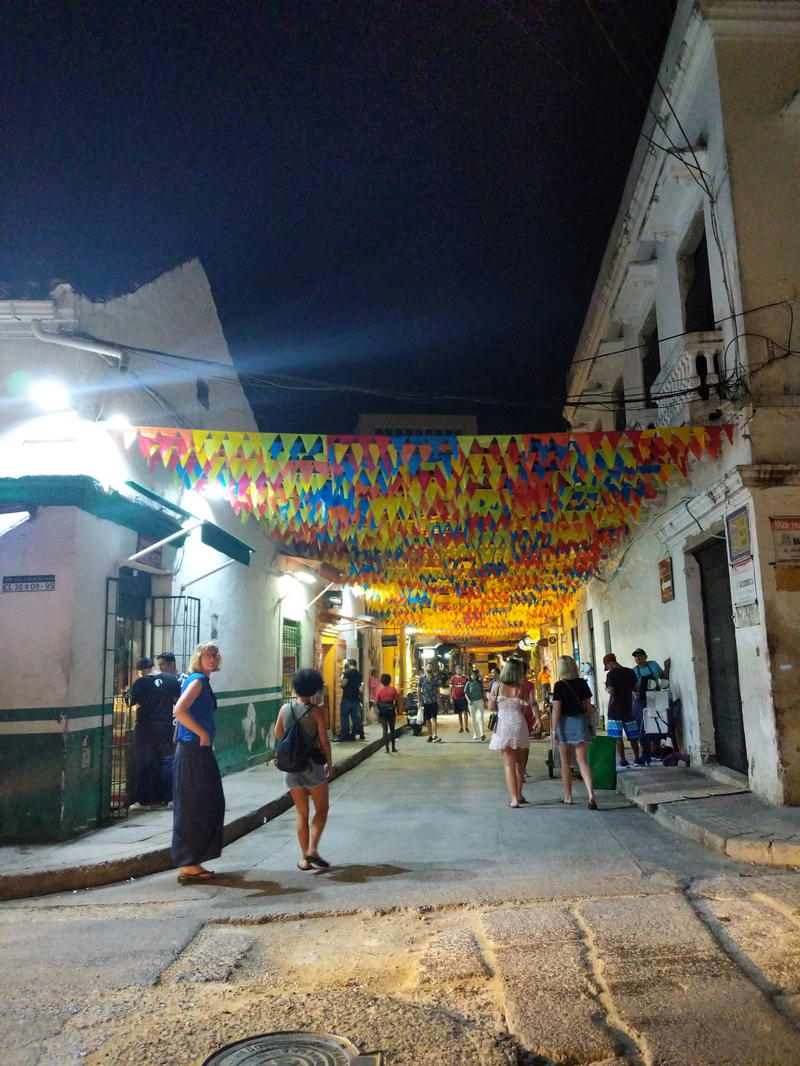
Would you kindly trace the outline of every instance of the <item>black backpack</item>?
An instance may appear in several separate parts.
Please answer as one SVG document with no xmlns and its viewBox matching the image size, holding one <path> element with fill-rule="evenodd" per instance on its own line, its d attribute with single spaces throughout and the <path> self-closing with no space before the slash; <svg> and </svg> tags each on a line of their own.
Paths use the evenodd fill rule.
<svg viewBox="0 0 800 1066">
<path fill-rule="evenodd" d="M 294 711 L 294 704 L 292 701 L 290 708 L 292 715 L 292 720 L 276 744 L 275 765 L 279 770 L 290 773 L 301 773 L 307 770 L 311 761 L 311 749 L 307 738 Z"/>
</svg>

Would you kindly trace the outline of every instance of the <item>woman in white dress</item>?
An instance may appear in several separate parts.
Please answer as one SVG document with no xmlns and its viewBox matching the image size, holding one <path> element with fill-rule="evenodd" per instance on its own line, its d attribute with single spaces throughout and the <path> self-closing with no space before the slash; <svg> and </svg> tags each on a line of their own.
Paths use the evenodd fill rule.
<svg viewBox="0 0 800 1066">
<path fill-rule="evenodd" d="M 497 724 L 489 745 L 490 749 L 501 751 L 506 782 L 510 797 L 509 807 L 516 809 L 528 801 L 522 795 L 525 767 L 525 758 L 530 745 L 529 729 L 522 707 L 527 702 L 523 685 L 524 675 L 524 665 L 518 660 L 508 659 L 499 676 L 499 683 L 492 687 L 488 703 L 490 713 L 496 710 L 498 717 Z"/>
</svg>

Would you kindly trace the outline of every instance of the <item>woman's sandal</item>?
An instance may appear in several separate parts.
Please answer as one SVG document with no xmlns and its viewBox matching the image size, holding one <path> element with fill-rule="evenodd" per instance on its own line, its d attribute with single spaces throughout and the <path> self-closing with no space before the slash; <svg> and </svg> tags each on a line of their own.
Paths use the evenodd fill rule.
<svg viewBox="0 0 800 1066">
<path fill-rule="evenodd" d="M 308 858 L 305 857 L 297 862 L 297 868 L 302 871 L 311 871 L 313 868 Z"/>
<path fill-rule="evenodd" d="M 568 800 L 564 798 L 562 798 L 558 801 L 562 804 L 567 805 L 574 805 L 574 801 L 572 800 Z"/>
<path fill-rule="evenodd" d="M 591 810 L 599 810 L 596 800 L 591 800 L 588 804 L 588 809 Z"/>
<path fill-rule="evenodd" d="M 215 879 L 216 875 L 214 871 L 203 870 L 199 872 L 191 874 L 179 874 L 177 879 L 179 884 L 185 885 L 197 883 L 204 883 Z"/>
<path fill-rule="evenodd" d="M 325 860 L 316 854 L 307 854 L 305 857 L 305 861 L 309 862 L 313 866 L 324 869 L 330 868 L 330 863 Z"/>
</svg>

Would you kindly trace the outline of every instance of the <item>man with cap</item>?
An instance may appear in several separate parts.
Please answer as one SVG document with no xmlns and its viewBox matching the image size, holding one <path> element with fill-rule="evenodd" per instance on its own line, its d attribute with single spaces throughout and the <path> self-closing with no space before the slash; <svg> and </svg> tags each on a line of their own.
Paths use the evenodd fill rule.
<svg viewBox="0 0 800 1066">
<path fill-rule="evenodd" d="M 665 672 L 657 662 L 647 659 L 647 652 L 640 647 L 633 651 L 632 655 L 636 664 L 633 671 L 637 679 L 637 688 L 634 700 L 634 711 L 641 735 L 642 741 L 642 752 L 645 763 L 649 765 L 650 761 L 650 741 L 644 729 L 644 711 L 647 705 L 646 694 L 648 688 L 657 688 L 660 679 L 667 676 Z"/>
<path fill-rule="evenodd" d="M 607 717 L 607 735 L 616 739 L 619 769 L 625 769 L 630 765 L 626 758 L 623 734 L 629 739 L 636 765 L 643 765 L 639 747 L 640 730 L 636 720 L 633 705 L 633 698 L 638 682 L 633 670 L 619 665 L 614 654 L 610 652 L 603 657 L 603 666 L 607 671 L 605 683 L 609 698 Z"/>
</svg>

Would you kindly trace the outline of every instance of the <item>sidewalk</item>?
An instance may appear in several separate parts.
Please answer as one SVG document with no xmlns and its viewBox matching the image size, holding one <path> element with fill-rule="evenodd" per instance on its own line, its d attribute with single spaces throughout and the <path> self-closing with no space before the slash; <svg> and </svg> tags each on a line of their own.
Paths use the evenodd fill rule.
<svg viewBox="0 0 800 1066">
<path fill-rule="evenodd" d="M 660 766 L 618 773 L 616 790 L 671 830 L 740 862 L 783 867 L 800 865 L 800 807 L 771 807 L 755 797 L 731 775 L 729 782 L 696 770 Z"/>
<path fill-rule="evenodd" d="M 81 889 L 140 877 L 172 868 L 170 849 L 172 830 L 172 809 L 132 810 L 127 817 L 77 839 L 49 845 L 9 845 L 0 847 L 0 901 Z M 291 799 L 283 784 L 283 775 L 269 762 L 223 777 L 226 803 L 224 844 L 229 844 L 291 808 Z M 335 776 L 339 777 L 383 747 L 379 727 L 366 725 L 366 741 L 333 745 Z"/>
</svg>

